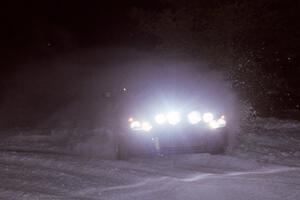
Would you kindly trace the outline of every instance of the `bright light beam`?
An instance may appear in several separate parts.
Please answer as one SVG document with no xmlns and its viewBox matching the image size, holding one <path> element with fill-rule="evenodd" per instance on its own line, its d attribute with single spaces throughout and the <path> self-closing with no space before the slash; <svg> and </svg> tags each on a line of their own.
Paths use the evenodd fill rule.
<svg viewBox="0 0 300 200">
<path fill-rule="evenodd" d="M 188 117 L 188 121 L 192 124 L 196 124 L 200 122 L 201 120 L 201 115 L 200 113 L 196 111 L 193 111 L 189 113 L 187 117 Z"/>
<path fill-rule="evenodd" d="M 177 112 L 171 112 L 167 114 L 167 120 L 169 124 L 174 125 L 175 125 L 181 121 L 181 118 L 179 113 Z"/>
</svg>

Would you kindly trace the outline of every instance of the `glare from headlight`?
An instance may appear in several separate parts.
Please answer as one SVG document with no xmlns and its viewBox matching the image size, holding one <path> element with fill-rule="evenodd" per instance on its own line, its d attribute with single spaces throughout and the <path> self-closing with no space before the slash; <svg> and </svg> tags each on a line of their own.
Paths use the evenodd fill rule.
<svg viewBox="0 0 300 200">
<path fill-rule="evenodd" d="M 175 125 L 181 121 L 180 114 L 177 112 L 171 112 L 167 114 L 167 120 L 169 124 L 174 125 Z"/>
<path fill-rule="evenodd" d="M 141 127 L 141 123 L 138 121 L 132 121 L 130 125 L 131 129 L 140 129 Z"/>
<path fill-rule="evenodd" d="M 212 113 L 204 113 L 203 116 L 203 121 L 207 123 L 211 123 L 209 122 L 213 121 L 214 117 Z"/>
<path fill-rule="evenodd" d="M 220 125 L 217 121 L 213 120 L 209 122 L 209 127 L 212 129 L 216 129 L 220 127 Z"/>
<path fill-rule="evenodd" d="M 152 128 L 151 124 L 147 122 L 143 122 L 142 125 L 142 130 L 147 131 L 147 132 L 151 130 Z"/>
<path fill-rule="evenodd" d="M 155 122 L 159 124 L 164 124 L 167 120 L 164 114 L 157 114 L 155 117 Z"/>
<path fill-rule="evenodd" d="M 188 121 L 192 124 L 196 124 L 200 122 L 201 120 L 201 115 L 200 113 L 196 111 L 193 111 L 189 113 L 187 117 L 188 117 Z"/>
</svg>

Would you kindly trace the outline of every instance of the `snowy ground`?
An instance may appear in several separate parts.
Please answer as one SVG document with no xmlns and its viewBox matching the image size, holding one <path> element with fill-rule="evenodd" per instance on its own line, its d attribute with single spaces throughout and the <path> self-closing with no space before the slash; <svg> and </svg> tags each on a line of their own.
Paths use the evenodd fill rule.
<svg viewBox="0 0 300 200">
<path fill-rule="evenodd" d="M 75 155 L 69 155 L 70 152 L 85 150 L 86 155 L 97 152 L 101 148 L 96 145 L 106 134 L 97 134 L 91 139 L 80 143 L 76 140 L 68 140 L 66 132 L 51 132 L 47 135 L 42 136 L 38 133 L 26 132 L 12 136 L 2 137 L 0 148 L 0 199 L 91 199 L 219 199 L 242 200 L 253 199 L 287 199 L 296 200 L 300 199 L 300 123 L 295 121 L 283 121 L 275 119 L 259 119 L 247 126 L 239 138 L 239 147 L 228 155 L 190 154 L 151 158 L 135 158 L 128 161 L 119 161 L 100 158 Z M 109 152 L 105 152 L 105 156 L 109 157 Z"/>
</svg>

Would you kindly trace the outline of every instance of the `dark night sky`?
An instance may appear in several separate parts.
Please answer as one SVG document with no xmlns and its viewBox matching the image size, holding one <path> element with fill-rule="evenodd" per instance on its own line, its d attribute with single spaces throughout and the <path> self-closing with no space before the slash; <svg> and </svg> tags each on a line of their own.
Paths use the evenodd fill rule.
<svg viewBox="0 0 300 200">
<path fill-rule="evenodd" d="M 0 52 L 2 56 L 0 72 L 1 79 L 7 79 L 9 75 L 17 73 L 24 64 L 39 60 L 51 59 L 51 57 L 60 56 L 73 52 L 80 48 L 96 48 L 113 45 L 118 46 L 140 46 L 145 47 L 150 46 L 154 43 L 146 37 L 137 33 L 134 28 L 135 24 L 130 18 L 129 11 L 132 7 L 136 7 L 154 10 L 164 7 L 156 1 L 137 1 L 139 0 L 123 1 L 114 0 L 108 1 L 73 1 L 69 0 L 63 1 L 57 0 L 35 1 L 22 1 L 14 0 L 7 3 L 1 3 L 0 21 L 1 23 L 1 43 Z"/>
<path fill-rule="evenodd" d="M 47 1 L 20 1 L 14 0 L 7 3 L 1 3 L 1 45 L 0 49 L 3 58 L 1 59 L 4 63 L 1 69 L 3 73 L 3 67 L 11 70 L 20 63 L 55 54 L 62 54 L 73 50 L 77 48 L 86 48 L 97 47 L 105 45 L 135 45 L 146 46 L 154 43 L 145 36 L 138 34 L 135 28 L 135 24 L 130 18 L 128 12 L 133 7 L 138 7 L 151 10 L 157 10 L 167 7 L 167 3 L 161 3 L 157 0 L 153 1 L 140 1 L 136 0 L 120 1 L 115 0 L 109 1 L 61 1 L 57 0 Z M 286 29 L 281 41 L 270 41 L 273 43 L 283 43 L 288 37 L 297 37 L 296 34 L 299 33 L 299 22 L 295 11 L 299 6 L 299 1 L 276 1 L 270 11 L 278 11 L 281 15 L 281 21 L 286 25 Z M 299 56 L 299 41 L 298 44 L 292 44 L 289 49 L 282 49 L 290 47 L 279 47 L 278 51 L 285 51 L 294 58 Z M 202 1 L 201 6 L 213 6 L 215 1 Z M 269 32 L 270 35 L 275 33 Z"/>
<path fill-rule="evenodd" d="M 128 15 L 129 9 L 134 6 L 152 10 L 163 9 L 166 4 L 158 3 L 161 1 L 140 1 L 136 0 L 120 1 L 115 0 L 109 1 L 61 1 L 57 0 L 49 1 L 20 1 L 14 0 L 7 3 L 2 3 L 1 8 L 1 39 L 2 37 L 1 51 L 5 56 L 8 64 L 14 61 L 16 57 L 25 57 L 29 54 L 37 54 L 42 48 L 46 55 L 52 53 L 53 49 L 56 51 L 71 50 L 76 47 L 96 47 L 100 45 L 123 44 L 129 44 L 138 43 L 137 40 L 144 39 L 142 36 L 135 35 L 134 24 Z M 274 4 L 274 9 L 279 10 L 282 14 L 288 29 L 298 23 L 298 21 L 291 11 L 293 7 L 298 7 L 297 1 L 284 1 L 286 3 Z M 203 0 L 202 7 L 213 5 L 214 1 L 208 2 Z M 145 40 L 141 42 L 145 45 L 150 42 Z M 288 33 L 292 35 L 296 33 Z"/>
<path fill-rule="evenodd" d="M 111 2 L 110 4 L 94 1 L 85 2 L 84 4 L 73 1 L 14 1 L 3 7 L 2 17 L 2 51 L 7 53 L 9 57 L 15 57 L 22 56 L 24 52 L 35 53 L 41 49 L 46 50 L 45 54 L 51 54 L 52 49 L 59 50 L 66 48 L 73 48 L 77 45 L 83 47 L 90 47 L 105 43 L 108 40 L 117 40 L 116 31 L 118 31 L 118 36 L 126 37 L 129 34 L 125 32 L 129 25 L 125 10 L 130 7 L 130 3 Z"/>
<path fill-rule="evenodd" d="M 118 37 L 127 37 L 132 25 L 128 15 L 129 9 L 134 6 L 143 7 L 150 9 L 155 9 L 159 7 L 152 1 L 148 3 L 139 3 L 139 1 L 118 1 L 114 0 L 105 2 L 101 1 L 64 1 L 55 0 L 51 1 L 12 1 L 7 5 L 2 6 L 2 26 L 5 48 L 11 48 L 32 47 L 36 43 L 41 42 L 36 37 L 38 36 L 47 41 L 47 39 L 50 43 L 57 31 L 66 32 L 80 45 L 85 46 L 90 46 L 99 44 L 106 42 L 107 38 L 112 39 L 111 44 Z"/>
</svg>

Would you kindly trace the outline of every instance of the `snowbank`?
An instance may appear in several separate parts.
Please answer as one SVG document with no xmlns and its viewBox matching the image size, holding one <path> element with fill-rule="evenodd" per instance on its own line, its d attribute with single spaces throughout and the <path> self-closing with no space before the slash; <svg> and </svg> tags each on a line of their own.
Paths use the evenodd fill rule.
<svg viewBox="0 0 300 200">
<path fill-rule="evenodd" d="M 293 120 L 283 120 L 272 118 L 259 118 L 255 120 L 244 126 L 241 132 L 238 137 L 238 143 L 237 147 L 233 152 L 233 154 L 239 157 L 256 159 L 258 161 L 275 163 L 279 164 L 296 166 L 300 166 L 300 122 Z"/>
<path fill-rule="evenodd" d="M 273 118 L 259 118 L 257 119 L 256 119 L 254 124 L 251 124 L 255 127 L 269 130 L 272 129 L 278 130 L 289 129 L 296 129 L 300 130 L 300 121 L 292 120 L 285 120 Z"/>
</svg>

